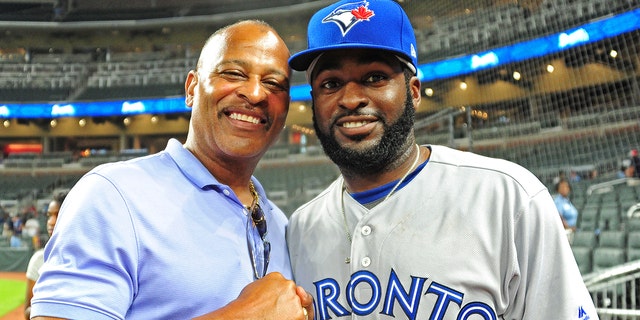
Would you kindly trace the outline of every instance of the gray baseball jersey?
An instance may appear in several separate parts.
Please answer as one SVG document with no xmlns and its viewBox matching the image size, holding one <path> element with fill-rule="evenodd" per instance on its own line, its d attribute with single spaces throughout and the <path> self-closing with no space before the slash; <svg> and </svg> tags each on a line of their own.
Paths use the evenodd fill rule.
<svg viewBox="0 0 640 320">
<path fill-rule="evenodd" d="M 295 281 L 314 296 L 316 319 L 350 318 L 373 319 L 428 319 L 433 320 L 474 319 L 598 319 L 593 303 L 583 281 L 564 232 L 553 201 L 546 187 L 529 171 L 513 163 L 439 146 L 429 146 L 432 152 L 428 163 L 410 183 L 396 192 L 387 200 L 368 210 L 343 190 L 341 176 L 313 200 L 302 206 L 292 215 L 288 230 L 288 243 Z M 353 237 L 350 244 L 345 227 L 345 217 L 349 232 Z"/>
</svg>

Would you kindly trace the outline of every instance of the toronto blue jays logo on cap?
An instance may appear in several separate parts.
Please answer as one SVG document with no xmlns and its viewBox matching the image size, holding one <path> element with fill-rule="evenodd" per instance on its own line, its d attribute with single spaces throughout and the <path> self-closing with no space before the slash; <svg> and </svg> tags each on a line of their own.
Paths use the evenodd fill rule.
<svg viewBox="0 0 640 320">
<path fill-rule="evenodd" d="M 367 21 L 375 15 L 374 11 L 368 9 L 369 3 L 366 1 L 358 1 L 360 2 L 349 3 L 339 6 L 322 20 L 323 23 L 334 22 L 341 30 L 343 36 L 345 36 L 353 26 L 362 21 Z"/>
</svg>

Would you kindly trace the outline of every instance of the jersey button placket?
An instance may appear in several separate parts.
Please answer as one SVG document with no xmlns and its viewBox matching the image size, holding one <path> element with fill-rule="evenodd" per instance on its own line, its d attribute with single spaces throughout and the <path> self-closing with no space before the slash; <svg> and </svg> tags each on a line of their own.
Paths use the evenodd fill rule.
<svg viewBox="0 0 640 320">
<path fill-rule="evenodd" d="M 360 232 L 364 239 L 365 238 L 372 234 L 372 230 L 371 226 L 365 224 L 360 228 Z M 369 267 L 371 264 L 371 258 L 368 256 L 364 256 L 360 261 L 361 266 L 365 268 Z"/>
</svg>

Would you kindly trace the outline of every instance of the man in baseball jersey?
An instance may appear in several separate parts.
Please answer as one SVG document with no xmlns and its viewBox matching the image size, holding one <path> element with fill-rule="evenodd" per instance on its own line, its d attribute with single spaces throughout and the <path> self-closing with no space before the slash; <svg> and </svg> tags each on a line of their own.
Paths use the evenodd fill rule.
<svg viewBox="0 0 640 320">
<path fill-rule="evenodd" d="M 420 102 L 420 82 L 416 75 L 417 45 L 410 21 L 398 3 L 385 0 L 345 0 L 321 9 L 311 19 L 308 26 L 308 49 L 293 55 L 288 62 L 293 69 L 306 72 L 312 89 L 314 127 L 326 153 L 338 166 L 342 175 L 313 200 L 302 206 L 292 215 L 287 233 L 290 257 L 296 282 L 314 295 L 316 319 L 356 318 L 361 319 L 430 319 L 434 320 L 497 319 L 598 319 L 597 315 L 565 236 L 553 200 L 546 187 L 529 171 L 513 163 L 435 145 L 417 145 L 413 133 L 414 113 Z"/>
</svg>

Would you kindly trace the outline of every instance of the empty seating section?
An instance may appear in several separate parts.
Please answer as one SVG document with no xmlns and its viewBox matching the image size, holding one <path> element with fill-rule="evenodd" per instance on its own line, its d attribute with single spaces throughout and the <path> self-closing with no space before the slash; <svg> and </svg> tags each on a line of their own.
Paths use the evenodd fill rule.
<svg viewBox="0 0 640 320">
<path fill-rule="evenodd" d="M 9 102 L 43 102 L 73 100 L 96 100 L 111 99 L 115 97 L 128 98 L 161 97 L 184 94 L 183 83 L 189 70 L 195 67 L 196 58 L 171 58 L 165 53 L 143 52 L 145 53 L 116 54 L 107 62 L 96 62 L 86 58 L 85 54 L 34 55 L 32 61 L 16 63 L 12 61 L 0 63 L 0 101 Z M 146 90 L 139 90 L 144 86 Z"/>
<path fill-rule="evenodd" d="M 195 60 L 186 58 L 165 58 L 156 54 L 141 53 L 128 56 L 122 56 L 113 61 L 96 63 L 94 72 L 88 78 L 86 88 L 76 96 L 78 100 L 95 100 L 112 99 L 113 97 L 128 98 L 161 97 L 167 96 L 184 95 L 183 84 L 189 70 L 195 66 Z M 139 90 L 142 86 L 146 90 Z"/>
<path fill-rule="evenodd" d="M 3 162 L 5 168 L 61 168 L 65 164 L 71 163 L 73 159 L 73 154 L 70 152 L 60 151 L 62 152 L 52 152 L 40 155 L 41 154 L 10 154 Z"/>
<path fill-rule="evenodd" d="M 622 12 L 635 6 L 632 2 L 627 0 L 610 1 L 606 0 L 581 0 L 573 1 L 545 0 L 534 7 L 530 6 L 526 7 L 511 3 L 494 6 L 490 10 L 482 9 L 476 9 L 451 16 L 436 17 L 430 26 L 416 31 L 421 59 L 435 59 L 471 52 L 483 51 L 501 44 L 507 44 L 528 39 L 532 37 L 561 31 L 603 16 Z"/>
<path fill-rule="evenodd" d="M 18 55 L 10 59 L 2 59 L 0 65 L 0 85 L 3 89 L 0 98 L 5 101 L 34 101 L 34 98 L 44 101 L 65 100 L 72 98 L 92 99 L 93 90 L 83 91 L 89 88 L 113 88 L 147 85 L 182 84 L 187 71 L 195 67 L 196 57 L 191 57 L 186 53 L 170 53 L 164 51 L 111 53 L 95 56 L 85 53 L 61 53 Z M 487 8 L 473 8 L 463 12 L 437 16 L 427 25 L 415 30 L 421 61 L 433 61 L 471 52 L 481 52 L 488 49 L 571 28 L 596 18 L 623 12 L 638 6 L 632 0 L 544 0 L 533 6 L 524 6 L 507 1 Z M 593 122 L 603 121 L 608 117 L 571 120 L 569 126 Z M 304 48 L 303 41 L 290 40 L 291 52 L 296 52 Z M 15 89 L 31 88 L 35 94 L 25 96 Z"/>
<path fill-rule="evenodd" d="M 195 63 L 192 59 L 166 59 L 168 60 L 136 61 L 104 62 L 97 63 L 95 72 L 88 78 L 88 87 L 98 87 L 102 88 L 106 87 L 127 86 L 135 85 L 138 86 L 144 86 L 154 84 L 170 84 L 183 83 L 188 71 L 194 67 Z"/>
<path fill-rule="evenodd" d="M 57 101 L 67 99 L 73 88 L 78 87 L 88 74 L 88 68 L 86 63 L 80 62 L 69 62 L 65 59 L 48 59 L 36 60 L 30 63 L 21 62 L 19 63 L 0 63 L 0 100 L 6 102 L 12 102 Z M 83 55 L 71 55 L 75 58 L 82 60 Z M 41 57 L 47 58 L 47 54 Z"/>
<path fill-rule="evenodd" d="M 71 188 L 83 174 L 99 164 L 130 159 L 148 154 L 147 149 L 130 149 L 117 152 L 102 154 L 96 154 L 76 160 L 73 152 L 69 151 L 50 152 L 41 154 L 11 154 L 1 162 L 3 169 L 0 169 L 0 200 L 19 200 L 27 196 L 37 196 L 48 193 L 58 188 L 67 189 Z"/>
<path fill-rule="evenodd" d="M 474 147 L 474 152 L 494 157 L 502 158 L 516 162 L 537 174 L 543 180 L 554 177 L 560 169 L 577 168 L 593 169 L 614 170 L 618 168 L 621 157 L 627 153 L 634 146 L 640 145 L 640 132 L 636 129 L 629 131 L 614 131 L 608 132 L 599 128 L 581 136 L 569 135 L 544 139 L 542 135 L 538 144 L 535 140 L 537 135 L 529 136 L 527 142 L 523 143 L 522 137 L 527 137 L 527 135 L 520 136 L 511 131 L 503 131 L 498 127 L 495 132 L 490 134 L 492 138 L 504 136 L 504 143 L 497 145 L 487 144 Z M 431 143 L 428 134 L 423 140 Z M 474 139 L 483 136 L 474 134 Z M 640 110 L 640 106 L 632 108 Z M 511 142 L 506 138 L 514 138 Z M 624 195 L 633 198 L 634 195 Z M 632 125 L 633 127 L 637 127 L 636 123 Z M 630 198 L 624 198 L 626 202 Z"/>
<path fill-rule="evenodd" d="M 629 217 L 627 213 L 631 206 L 640 203 L 640 186 L 630 186 L 625 183 L 615 185 L 610 188 L 602 188 L 608 192 L 587 194 L 584 185 L 588 185 L 588 181 L 573 185 L 582 185 L 580 192 L 584 194 L 584 203 L 574 202 L 579 210 L 579 225 L 572 238 L 571 247 L 582 274 L 600 270 L 605 268 L 629 261 L 640 260 L 640 216 Z"/>
<path fill-rule="evenodd" d="M 269 165 L 260 165 L 257 169 L 254 174 L 261 182 L 265 188 L 269 196 L 274 198 L 274 202 L 278 201 L 277 203 L 284 212 L 289 216 L 300 205 L 310 200 L 318 194 L 336 178 L 339 174 L 337 167 L 326 158 L 318 162 L 287 164 L 280 163 Z"/>
<path fill-rule="evenodd" d="M 5 200 L 17 200 L 29 195 L 32 196 L 38 196 L 51 191 L 56 188 L 69 188 L 80 178 L 81 174 L 74 173 L 68 174 L 46 174 L 34 175 L 30 173 L 14 174 L 5 173 L 1 176 L 2 182 L 0 185 L 0 199 Z"/>
</svg>

